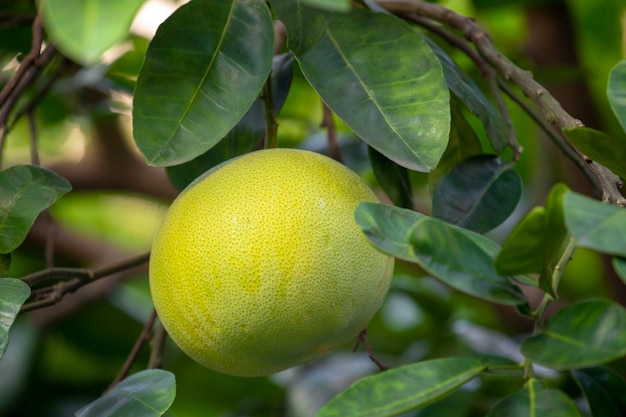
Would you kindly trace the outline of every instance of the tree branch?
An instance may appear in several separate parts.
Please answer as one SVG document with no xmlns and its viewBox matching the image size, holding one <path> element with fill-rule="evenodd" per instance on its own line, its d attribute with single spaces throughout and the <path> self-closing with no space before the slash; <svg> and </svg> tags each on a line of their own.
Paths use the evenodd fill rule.
<svg viewBox="0 0 626 417">
<path fill-rule="evenodd" d="M 529 98 L 537 105 L 546 121 L 562 129 L 583 126 L 583 123 L 566 112 L 558 101 L 540 84 L 534 80 L 531 73 L 520 68 L 501 53 L 494 45 L 489 35 L 477 24 L 475 20 L 458 14 L 438 4 L 412 0 L 377 0 L 378 4 L 390 12 L 402 17 L 414 14 L 443 23 L 457 29 L 470 41 L 474 44 L 481 56 L 503 74 L 504 78 L 514 83 Z M 602 200 L 622 206 L 626 204 L 626 200 L 619 191 L 617 177 L 605 167 L 582 155 L 582 157 L 587 164 L 601 186 Z"/>
</svg>

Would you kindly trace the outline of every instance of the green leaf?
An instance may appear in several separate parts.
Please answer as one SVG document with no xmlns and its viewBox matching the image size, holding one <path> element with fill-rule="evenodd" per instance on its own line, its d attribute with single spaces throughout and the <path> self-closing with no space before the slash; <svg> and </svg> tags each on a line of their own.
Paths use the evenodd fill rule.
<svg viewBox="0 0 626 417">
<path fill-rule="evenodd" d="M 518 224 L 512 231 L 503 244 L 501 251 L 495 259 L 495 268 L 501 274 L 506 276 L 533 273 L 540 274 L 540 281 L 543 289 L 553 295 L 555 294 L 551 279 L 555 267 L 559 261 L 569 240 L 570 236 L 565 226 L 563 211 L 563 196 L 568 191 L 568 187 L 562 184 L 556 184 L 548 196 L 545 208 L 541 207 L 533 208 Z"/>
<path fill-rule="evenodd" d="M 497 110 L 472 79 L 468 76 L 466 72 L 460 69 L 444 50 L 428 38 L 426 40 L 440 61 L 447 84 L 450 90 L 467 108 L 474 115 L 483 123 L 487 136 L 495 151 L 499 154 L 505 149 L 508 143 L 508 130 L 502 114 Z"/>
<path fill-rule="evenodd" d="M 176 189 L 181 191 L 191 182 L 208 170 L 221 163 L 235 157 L 254 150 L 265 134 L 265 121 L 263 104 L 260 99 L 254 102 L 252 106 L 232 130 L 214 146 L 203 154 L 183 164 L 167 167 L 166 171 L 169 179 Z M 274 103 L 274 110 L 278 115 L 286 98 L 292 79 L 292 72 L 293 56 L 287 53 L 274 57 L 272 76 L 272 95 Z"/>
<path fill-rule="evenodd" d="M 136 416 L 149 417 L 157 417 L 163 415 L 170 407 L 174 399 L 176 391 L 174 374 L 163 370 L 153 369 L 139 372 L 126 378 L 101 397 L 74 413 L 76 417 Z"/>
<path fill-rule="evenodd" d="M 499 402 L 488 415 L 487 417 L 532 417 L 539 416 L 562 417 L 576 417 L 581 415 L 575 403 L 565 394 L 562 391 L 554 389 L 545 389 L 540 381 L 534 379 L 530 379 L 519 392 Z"/>
<path fill-rule="evenodd" d="M 476 155 L 465 160 L 442 178 L 434 193 L 432 210 L 433 216 L 454 224 L 479 233 L 484 233 L 499 225 L 511 215 L 519 201 L 522 191 L 522 183 L 521 179 L 514 169 L 512 164 L 504 164 L 501 159 L 493 155 Z"/>
<path fill-rule="evenodd" d="M 65 179 L 46 169 L 36 166 L 21 165 L 12 167 L 0 172 L 0 254 L 9 253 L 19 246 L 23 241 L 39 213 L 51 205 L 61 196 L 70 191 L 71 186 Z"/>
<path fill-rule="evenodd" d="M 288 48 L 295 53 L 303 53 L 310 49 L 313 45 L 319 41 L 326 31 L 330 14 L 329 13 L 306 6 L 302 0 L 272 0 L 272 7 L 277 17 L 285 26 L 288 36 Z"/>
<path fill-rule="evenodd" d="M 574 237 L 578 246 L 617 256 L 626 257 L 626 210 L 590 198 L 570 191 L 565 194 L 563 202 L 566 225 Z"/>
<path fill-rule="evenodd" d="M 374 175 L 379 184 L 386 194 L 396 206 L 407 208 L 413 208 L 412 190 L 410 180 L 407 169 L 393 162 L 377 151 L 373 148 L 368 146 L 368 153 Z"/>
<path fill-rule="evenodd" d="M 42 15 L 45 28 L 53 43 L 67 56 L 83 64 L 88 65 L 98 62 L 104 52 L 128 36 L 128 32 L 133 19 L 144 0 L 39 0 L 39 8 Z"/>
<path fill-rule="evenodd" d="M 159 166 L 176 165 L 190 160 L 207 151 L 228 133 L 243 116 L 257 97 L 271 69 L 273 45 L 273 29 L 271 15 L 263 0 L 215 1 L 192 1 L 182 6 L 160 26 L 148 49 L 145 61 L 138 79 L 133 103 L 133 125 L 135 141 L 149 164 Z"/>
<path fill-rule="evenodd" d="M 302 0 L 302 2 L 316 8 L 325 9 L 333 11 L 343 12 L 351 10 L 351 5 L 349 0 Z"/>
<path fill-rule="evenodd" d="M 427 172 L 436 167 L 447 145 L 450 121 L 449 96 L 439 61 L 419 33 L 402 21 L 390 15 L 354 9 L 349 13 L 332 15 L 323 37 L 307 51 L 295 54 L 305 76 L 329 107 L 360 137 L 371 146 L 391 160 L 409 169 Z"/>
<path fill-rule="evenodd" d="M 540 333 L 526 338 L 521 345 L 523 355 L 534 362 L 557 369 L 576 369 L 595 365 L 616 359 L 626 354 L 626 309 L 619 304 L 606 300 L 589 300 L 566 307 L 554 315 Z"/>
<path fill-rule="evenodd" d="M 1 360 L 7 348 L 9 341 L 9 331 L 15 319 L 18 314 L 23 303 L 27 300 L 30 295 L 30 290 L 29 286 L 19 279 L 9 278 L 0 278 L 0 358 Z"/>
<path fill-rule="evenodd" d="M 615 271 L 621 280 L 626 284 L 626 258 L 622 257 L 614 257 L 612 260 L 612 264 Z"/>
<path fill-rule="evenodd" d="M 596 367 L 588 368 L 572 371 L 572 375 L 582 390 L 586 398 L 593 417 L 622 417 L 625 409 L 626 411 L 626 382 L 621 376 L 605 366 L 598 366 Z"/>
<path fill-rule="evenodd" d="M 318 412 L 317 417 L 380 417 L 393 416 L 423 406 L 443 397 L 472 379 L 484 371 L 486 367 L 478 360 L 470 358 L 459 358 L 452 357 L 425 361 L 399 367 L 362 379 L 331 400 Z"/>
<path fill-rule="evenodd" d="M 519 289 L 506 278 L 497 274 L 493 267 L 493 261 L 500 248 L 496 243 L 481 235 L 413 211 L 376 203 L 361 203 L 356 210 L 356 220 L 367 236 L 378 248 L 391 255 L 417 264 L 430 274 L 454 288 L 470 295 L 499 304 L 512 305 L 526 305 L 526 299 Z"/>
<path fill-rule="evenodd" d="M 611 108 L 625 131 L 626 131 L 626 60 L 622 60 L 611 69 L 607 88 L 607 94 Z"/>
<path fill-rule="evenodd" d="M 585 127 L 577 127 L 569 129 L 564 129 L 564 133 L 568 140 L 581 152 L 590 158 L 605 166 L 622 178 L 626 178 L 626 165 L 623 163 L 626 158 L 626 142 L 619 140 L 599 131 Z"/>
</svg>

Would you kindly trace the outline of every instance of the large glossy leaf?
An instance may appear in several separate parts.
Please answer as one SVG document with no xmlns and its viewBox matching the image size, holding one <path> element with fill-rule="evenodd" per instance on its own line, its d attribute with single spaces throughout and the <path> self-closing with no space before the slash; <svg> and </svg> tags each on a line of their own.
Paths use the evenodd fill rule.
<svg viewBox="0 0 626 417">
<path fill-rule="evenodd" d="M 359 137 L 388 158 L 409 169 L 427 172 L 436 167 L 446 147 L 450 122 L 449 95 L 440 64 L 432 51 L 421 36 L 409 26 L 393 16 L 356 9 L 350 12 L 333 14 L 322 38 L 307 51 L 296 55 L 305 76 L 326 103 Z"/>
<path fill-rule="evenodd" d="M 227 160 L 254 150 L 265 134 L 265 120 L 263 102 L 258 98 L 244 116 L 230 132 L 214 146 L 203 154 L 183 164 L 167 167 L 168 178 L 175 188 L 181 191 L 190 183 L 209 169 Z M 287 53 L 274 57 L 271 83 L 273 92 L 274 110 L 278 115 L 286 98 L 292 79 L 292 72 L 293 56 Z"/>
<path fill-rule="evenodd" d="M 626 132 L 626 60 L 623 60 L 613 67 L 610 72 L 607 90 L 608 98 L 612 109 L 617 118 L 620 122 L 625 132 Z"/>
<path fill-rule="evenodd" d="M 545 389 L 541 381 L 534 379 L 530 379 L 519 392 L 499 402 L 486 417 L 537 417 L 541 416 L 560 417 L 577 417 L 581 416 L 580 412 L 575 403 L 565 394 L 561 391 L 554 389 Z"/>
<path fill-rule="evenodd" d="M 612 264 L 615 271 L 621 280 L 626 284 L 626 258 L 622 257 L 614 257 L 612 261 Z"/>
<path fill-rule="evenodd" d="M 30 290 L 29 286 L 19 279 L 9 278 L 0 278 L 0 360 L 3 356 L 9 343 L 9 331 L 22 305 L 30 295 Z"/>
<path fill-rule="evenodd" d="M 229 132 L 243 116 L 257 97 L 271 69 L 273 45 L 273 28 L 269 10 L 262 0 L 192 1 L 182 6 L 160 26 L 148 49 L 145 61 L 137 81 L 133 107 L 133 124 L 135 141 L 149 164 L 160 166 L 176 165 L 197 157 L 212 147 Z"/>
<path fill-rule="evenodd" d="M 53 43 L 67 56 L 81 63 L 89 65 L 97 62 L 104 52 L 128 36 L 128 30 L 136 13 L 144 0 L 39 0 L 39 7 L 43 17 L 44 26 Z"/>
<path fill-rule="evenodd" d="M 336 11 L 346 11 L 350 10 L 351 6 L 349 0 L 302 0 L 302 2 L 311 6 L 323 9 L 331 10 Z"/>
<path fill-rule="evenodd" d="M 563 201 L 566 225 L 574 237 L 578 246 L 596 250 L 600 252 L 618 256 L 626 257 L 626 209 L 607 204 L 573 192 L 569 192 L 564 195 Z"/>
<path fill-rule="evenodd" d="M 607 367 L 603 366 L 588 368 L 572 371 L 573 376 L 582 390 L 586 398 L 593 417 L 622 417 L 626 407 L 626 381 L 618 374 Z"/>
<path fill-rule="evenodd" d="M 373 172 L 380 186 L 393 203 L 397 206 L 405 208 L 413 208 L 412 190 L 409 175 L 407 169 L 390 160 L 373 148 L 368 146 L 368 153 Z"/>
<path fill-rule="evenodd" d="M 297 54 L 305 52 L 313 46 L 325 33 L 330 15 L 328 12 L 307 6 L 308 3 L 302 0 L 272 0 L 272 7 L 277 18 L 285 25 L 288 35 L 288 48 Z"/>
<path fill-rule="evenodd" d="M 100 398 L 84 407 L 75 413 L 75 417 L 116 417 L 129 416 L 158 417 L 163 415 L 170 407 L 174 399 L 176 391 L 174 374 L 163 370 L 154 369 L 139 372 L 128 377 L 114 387 Z"/>
<path fill-rule="evenodd" d="M 511 215 L 519 201 L 522 191 L 522 182 L 512 164 L 505 164 L 501 159 L 494 155 L 476 155 L 465 160 L 445 175 L 438 185 L 434 193 L 432 210 L 433 216 L 454 224 L 479 233 L 484 233 L 499 225 Z"/>
<path fill-rule="evenodd" d="M 502 275 L 508 275 L 529 274 L 533 273 L 540 274 L 540 280 L 544 289 L 555 296 L 551 278 L 555 267 L 560 259 L 565 247 L 569 241 L 570 236 L 565 226 L 563 214 L 563 196 L 568 190 L 567 186 L 558 183 L 550 192 L 545 207 L 537 207 L 531 210 L 518 224 L 511 232 L 503 244 L 502 248 L 495 261 L 495 268 Z"/>
<path fill-rule="evenodd" d="M 619 304 L 606 300 L 588 300 L 567 307 L 555 314 L 547 323 L 540 333 L 526 338 L 522 343 L 521 350 L 524 356 L 531 360 L 540 364 L 558 369 L 576 369 L 595 365 L 616 359 L 626 354 L 626 309 Z"/>
<path fill-rule="evenodd" d="M 424 361 L 392 369 L 382 373 L 362 379 L 327 403 L 318 413 L 316 417 L 380 417 L 393 416 L 425 405 L 443 397 L 475 377 L 485 370 L 486 366 L 479 360 L 471 358 L 459 358 L 451 357 Z"/>
<path fill-rule="evenodd" d="M 421 214 L 413 211 L 376 203 L 361 203 L 355 213 L 357 222 L 371 241 L 382 250 L 396 257 L 416 263 L 429 273 L 459 291 L 496 303 L 508 305 L 526 305 L 526 299 L 519 289 L 506 278 L 497 274 L 493 267 L 493 261 L 500 248 L 496 243 L 483 236 L 467 230 Z"/>
<path fill-rule="evenodd" d="M 65 179 L 46 169 L 36 166 L 21 165 L 12 167 L 0 172 L 0 254 L 9 253 L 19 246 L 23 241 L 39 213 L 51 205 L 61 196 L 70 191 L 71 186 Z"/>
<path fill-rule="evenodd" d="M 478 117 L 483 124 L 488 138 L 495 151 L 499 154 L 504 150 L 508 143 L 508 130 L 502 114 L 497 110 L 473 80 L 469 77 L 465 71 L 461 70 L 451 58 L 434 42 L 427 38 L 426 39 L 428 43 L 440 61 L 447 84 L 450 90 L 467 108 L 471 113 Z"/>
<path fill-rule="evenodd" d="M 626 178 L 626 166 L 624 162 L 626 159 L 626 141 L 619 140 L 604 133 L 587 127 L 576 127 L 569 129 L 565 129 L 564 133 L 568 140 L 580 151 L 592 159 L 605 166 L 615 173 L 623 178 Z"/>
</svg>

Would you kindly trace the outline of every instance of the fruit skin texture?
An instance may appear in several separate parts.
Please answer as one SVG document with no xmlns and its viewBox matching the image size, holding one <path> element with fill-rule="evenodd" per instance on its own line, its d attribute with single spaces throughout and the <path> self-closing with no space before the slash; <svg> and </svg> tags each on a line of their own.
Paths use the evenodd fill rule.
<svg viewBox="0 0 626 417">
<path fill-rule="evenodd" d="M 270 374 L 311 360 L 323 353 L 355 338 L 382 304 L 390 284 L 394 260 L 371 245 L 354 220 L 354 210 L 361 201 L 376 201 L 375 195 L 356 174 L 330 158 L 307 151 L 288 149 L 272 149 L 253 152 L 220 165 L 190 184 L 172 204 L 154 240 L 150 263 L 150 286 L 155 307 L 164 326 L 177 345 L 192 358 L 206 367 L 228 374 L 242 376 L 258 376 Z"/>
</svg>

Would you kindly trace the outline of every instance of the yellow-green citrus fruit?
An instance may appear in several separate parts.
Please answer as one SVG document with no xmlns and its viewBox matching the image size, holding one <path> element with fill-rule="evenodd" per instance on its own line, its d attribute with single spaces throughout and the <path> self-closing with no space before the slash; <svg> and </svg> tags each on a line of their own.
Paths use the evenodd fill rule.
<svg viewBox="0 0 626 417">
<path fill-rule="evenodd" d="M 204 366 L 230 375 L 249 376 L 266 375 L 306 362 L 356 337 L 366 326 L 385 298 L 392 274 L 393 259 L 373 247 L 355 222 L 354 212 L 359 202 L 376 200 L 375 195 L 355 173 L 331 159 L 312 152 L 288 149 L 272 149 L 254 152 L 219 165 L 187 187 L 172 204 L 154 240 L 150 264 L 150 285 L 155 307 L 162 322 L 171 337 L 184 352 Z"/>
</svg>

